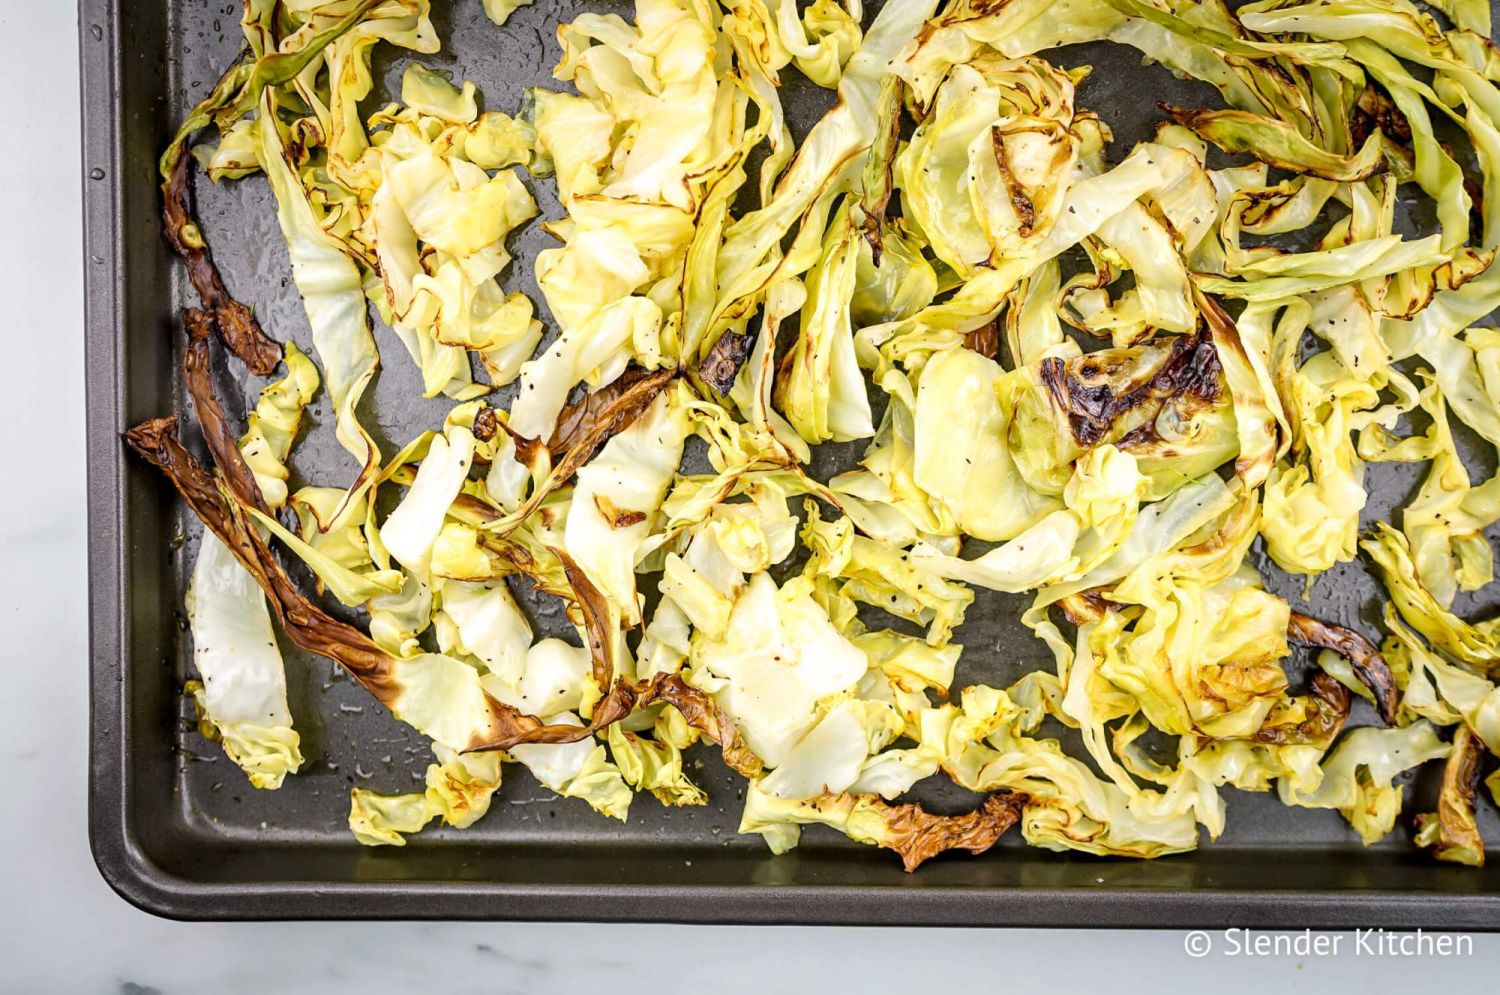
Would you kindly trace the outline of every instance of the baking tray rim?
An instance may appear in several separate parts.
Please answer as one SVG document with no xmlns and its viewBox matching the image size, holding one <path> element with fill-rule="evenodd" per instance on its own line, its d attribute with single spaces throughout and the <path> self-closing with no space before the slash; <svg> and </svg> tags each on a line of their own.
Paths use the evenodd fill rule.
<svg viewBox="0 0 1500 995">
<path fill-rule="evenodd" d="M 106 882 L 124 901 L 153 916 L 180 921 L 344 920 L 433 920 L 674 923 L 710 925 L 963 926 L 1053 928 L 1141 928 L 1364 929 L 1495 932 L 1500 914 L 1500 899 L 1487 895 L 1452 896 L 1390 892 L 1227 892 L 1124 889 L 1107 891 L 1075 889 L 836 886 L 533 885 L 508 883 L 280 882 L 269 884 L 199 884 L 173 875 L 152 864 L 114 822 L 90 815 L 90 837 L 95 861 Z"/>
<path fill-rule="evenodd" d="M 125 483 L 122 431 L 125 396 L 120 364 L 126 329 L 122 311 L 123 245 L 120 227 L 124 177 L 119 122 L 125 113 L 118 79 L 120 56 L 115 30 L 121 0 L 78 0 L 81 86 L 86 421 L 90 699 L 88 827 L 91 855 L 105 882 L 126 901 L 151 915 L 180 920 L 355 919 L 439 919 L 861 925 L 971 925 L 1077 927 L 1411 928 L 1500 931 L 1500 894 L 1339 890 L 1250 890 L 824 885 L 547 884 L 362 881 L 199 882 L 179 876 L 153 862 L 132 829 L 128 815 L 129 751 L 125 735 L 129 667 L 124 657 L 129 621 L 124 573 Z"/>
</svg>

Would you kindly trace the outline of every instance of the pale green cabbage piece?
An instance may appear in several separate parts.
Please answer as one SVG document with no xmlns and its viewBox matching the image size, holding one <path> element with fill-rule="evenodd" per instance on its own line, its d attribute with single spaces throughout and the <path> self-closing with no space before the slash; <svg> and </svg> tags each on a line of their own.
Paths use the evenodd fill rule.
<svg viewBox="0 0 1500 995">
<path fill-rule="evenodd" d="M 505 168 L 492 177 L 470 158 L 476 151 L 498 156 L 499 151 L 484 148 L 481 125 L 476 125 L 472 82 L 461 92 L 414 64 L 406 74 L 402 94 L 408 108 L 388 119 L 389 129 L 376 133 L 379 185 L 369 197 L 368 217 L 360 231 L 373 243 L 384 293 L 376 298 L 378 308 L 422 371 L 425 394 L 444 393 L 461 400 L 483 392 L 473 382 L 467 351 L 477 352 L 495 384 L 512 381 L 541 338 L 541 326 L 533 321 L 531 304 L 523 295 L 506 295 L 496 280 L 510 262 L 504 238 L 537 214 L 536 204 L 514 170 Z"/>
<path fill-rule="evenodd" d="M 1045 237 L 1062 209 L 1078 148 L 1078 137 L 1068 130 L 1073 118 L 1073 78 L 1040 59 L 1013 62 L 991 60 L 956 66 L 937 92 L 931 112 L 896 159 L 896 179 L 908 217 L 927 236 L 937 257 L 964 278 Z"/>
<path fill-rule="evenodd" d="M 380 462 L 377 444 L 360 423 L 356 409 L 378 366 L 378 355 L 370 329 L 363 283 L 358 267 L 344 246 L 319 225 L 312 206 L 287 156 L 287 150 L 276 120 L 278 105 L 274 91 L 268 90 L 261 104 L 258 130 L 259 156 L 278 203 L 278 219 L 287 242 L 293 273 L 306 312 L 318 356 L 322 361 L 339 440 L 363 467 L 332 520 L 337 523 L 366 490 Z"/>
<path fill-rule="evenodd" d="M 484 10 L 488 17 L 498 26 L 503 26 L 512 14 L 519 8 L 531 5 L 535 0 L 483 0 Z"/>
<path fill-rule="evenodd" d="M 441 589 L 440 618 L 452 623 L 453 631 L 448 637 L 452 648 L 446 651 L 469 655 L 482 662 L 491 674 L 510 684 L 518 684 L 525 672 L 533 635 L 529 621 L 516 603 L 504 581 L 479 582 L 445 579 Z"/>
<path fill-rule="evenodd" d="M 204 531 L 185 604 L 193 640 L 194 665 L 200 678 L 189 686 L 200 716 L 200 728 L 207 728 L 219 740 L 230 759 L 243 769 L 255 788 L 279 789 L 286 774 L 301 766 L 300 737 L 293 727 L 288 705 L 285 670 L 264 595 L 258 585 L 214 535 Z"/>
<path fill-rule="evenodd" d="M 342 489 L 325 487 L 303 487 L 292 496 L 291 504 L 298 517 L 299 529 L 293 534 L 274 521 L 262 521 L 263 525 L 280 539 L 314 571 L 320 586 L 352 607 L 379 595 L 399 592 L 403 582 L 400 571 L 392 568 L 379 538 L 367 491 L 337 523 L 333 517 L 343 503 L 345 495 Z"/>
<path fill-rule="evenodd" d="M 546 347 L 542 356 L 523 365 L 520 372 L 520 392 L 512 409 L 510 428 L 524 438 L 543 438 L 549 434 L 573 387 L 593 373 L 597 382 L 590 386 L 602 386 L 612 381 L 624 368 L 625 351 L 638 344 L 644 350 L 652 349 L 660 331 L 663 316 L 660 307 L 647 297 L 626 296 L 605 305 L 573 328 L 564 332 L 553 345 Z M 608 368 L 608 373 L 596 373 L 604 368 Z"/>
<path fill-rule="evenodd" d="M 781 35 L 781 41 L 802 72 L 819 85 L 831 88 L 836 87 L 845 65 L 860 45 L 862 35 L 859 20 L 860 0 L 852 0 L 852 12 L 837 0 L 813 0 L 799 16 L 797 0 L 780 0 L 777 9 L 777 25 Z"/>
<path fill-rule="evenodd" d="M 1305 791 L 1284 780 L 1280 782 L 1280 797 L 1285 804 L 1303 807 L 1338 809 L 1367 845 L 1382 839 L 1393 829 L 1403 796 L 1403 786 L 1392 783 L 1396 775 L 1427 761 L 1446 757 L 1451 746 L 1439 739 L 1430 723 L 1419 721 L 1403 728 L 1381 729 L 1366 727 L 1349 731 L 1322 764 L 1315 787 Z"/>
<path fill-rule="evenodd" d="M 863 378 L 857 366 L 851 327 L 851 303 L 856 287 L 860 234 L 851 217 L 839 217 L 830 225 L 819 262 L 807 277 L 799 338 L 792 348 L 790 368 L 780 382 L 779 405 L 788 420 L 807 443 L 857 440 L 875 434 Z"/>
<path fill-rule="evenodd" d="M 1055 850 L 1075 849 L 1093 853 L 1148 857 L 1194 849 L 1199 841 L 1195 816 L 1200 801 L 1192 793 L 1146 791 L 1134 799 L 1115 784 L 1100 779 L 1081 762 L 1066 755 L 1056 740 L 1031 738 L 1048 709 L 1046 683 L 1028 678 L 1008 692 L 983 686 L 965 689 L 961 706 L 945 705 L 923 717 L 923 738 L 942 753 L 944 770 L 964 787 L 980 792 L 1004 788 L 1026 792 L 1029 799 L 1022 818 L 1022 830 L 1029 843 Z"/>
<path fill-rule="evenodd" d="M 805 799 L 827 792 L 842 792 L 853 787 L 872 756 L 891 742 L 901 727 L 900 717 L 891 706 L 884 703 L 849 699 L 832 706 L 796 744 L 770 774 L 758 782 L 757 789 L 782 799 Z"/>
<path fill-rule="evenodd" d="M 694 644 L 691 663 L 696 683 L 711 693 L 736 724 L 750 747 L 765 763 L 776 767 L 787 761 L 799 742 L 818 722 L 817 703 L 825 697 L 850 690 L 869 667 L 865 655 L 838 632 L 812 596 L 811 582 L 797 578 L 780 587 L 762 572 L 751 578 L 734 603 L 722 637 Z"/>
<path fill-rule="evenodd" d="M 1446 760 L 1436 811 L 1419 813 L 1414 821 L 1417 830 L 1413 841 L 1419 846 L 1429 849 L 1436 859 L 1474 866 L 1484 866 L 1484 843 L 1477 826 L 1475 809 L 1478 780 L 1478 765 L 1482 752 L 1469 728 L 1461 727 L 1455 731 L 1452 747 Z"/>
<path fill-rule="evenodd" d="M 247 430 L 240 440 L 240 449 L 255 478 L 257 486 L 267 505 L 273 509 L 283 508 L 288 499 L 286 459 L 300 428 L 303 410 L 310 403 L 320 381 L 316 366 L 292 343 L 286 343 L 282 360 L 288 371 L 286 378 L 263 389 L 255 408 L 246 415 Z"/>
<path fill-rule="evenodd" d="M 194 664 L 199 678 L 188 685 L 202 730 L 214 736 L 257 788 L 280 788 L 286 774 L 301 766 L 300 735 L 292 728 L 284 666 L 263 591 L 214 534 L 204 529 L 184 605 L 193 639 Z M 264 389 L 255 408 L 247 416 L 247 431 L 240 441 L 240 451 L 266 504 L 276 510 L 286 505 L 288 471 L 285 464 L 300 427 L 303 413 L 319 383 L 315 365 L 290 342 L 282 355 L 288 376 Z"/>
<path fill-rule="evenodd" d="M 564 527 L 564 545 L 582 569 L 621 613 L 623 625 L 635 625 L 640 619 L 640 606 L 636 588 L 635 573 L 641 548 L 656 525 L 662 502 L 682 459 L 683 447 L 691 426 L 687 414 L 669 393 L 662 393 L 634 424 L 609 440 L 597 456 L 579 472 Z"/>
<path fill-rule="evenodd" d="M 839 102 L 805 137 L 796 156 L 779 180 L 771 197 L 757 210 L 744 215 L 726 230 L 717 272 L 718 302 L 712 307 L 686 316 L 688 342 L 703 336 L 710 327 L 760 291 L 809 267 L 805 252 L 789 254 L 787 264 L 775 251 L 782 239 L 805 215 L 824 216 L 846 178 L 858 170 L 863 156 L 874 141 L 880 83 L 895 57 L 917 34 L 923 22 L 937 6 L 937 0 L 915 0 L 905 3 L 884 5 L 865 34 L 862 44 L 846 65 L 838 87 Z M 803 225 L 796 241 L 821 239 L 821 232 Z"/>
<path fill-rule="evenodd" d="M 681 746 L 661 736 L 649 738 L 627 731 L 618 722 L 608 728 L 608 739 L 610 756 L 627 784 L 635 791 L 647 791 L 668 807 L 706 805 L 709 797 L 685 774 Z"/>
<path fill-rule="evenodd" d="M 954 628 L 962 624 L 964 614 L 974 598 L 971 590 L 962 585 L 949 582 L 915 556 L 883 542 L 856 534 L 851 519 L 822 520 L 814 503 L 806 503 L 807 522 L 801 540 L 812 551 L 802 575 L 814 581 L 825 598 L 835 591 L 838 597 L 866 604 L 914 623 L 927 626 L 927 642 L 934 646 L 946 646 Z"/>
<path fill-rule="evenodd" d="M 957 530 L 985 541 L 1008 540 L 1033 526 L 1057 506 L 1057 501 L 1032 489 L 1019 473 L 1011 453 L 1008 436 L 1009 414 L 999 394 L 1003 369 L 993 361 L 966 348 L 938 353 L 921 370 L 913 416 L 915 443 L 913 481 L 932 501 L 940 503 L 952 516 Z"/>
<path fill-rule="evenodd" d="M 496 753 L 476 753 L 460 754 L 439 746 L 434 749 L 440 761 L 427 767 L 425 792 L 395 795 L 382 795 L 365 788 L 351 788 L 348 824 L 355 838 L 365 845 L 405 845 L 404 835 L 418 832 L 434 819 L 440 819 L 443 824 L 462 829 L 472 824 L 487 813 L 501 781 L 500 755 Z"/>
<path fill-rule="evenodd" d="M 583 739 L 571 744 L 529 744 L 513 747 L 508 754 L 526 767 L 540 784 L 562 796 L 583 800 L 599 813 L 622 821 L 626 820 L 633 795 L 620 769 L 609 761 L 605 746 L 590 739 Z M 583 725 L 582 721 L 569 711 L 548 716 L 554 724 Z"/>
<path fill-rule="evenodd" d="M 945 555 L 929 545 L 917 546 L 912 555 L 913 564 L 933 571 L 943 577 L 1002 592 L 1019 593 L 1067 579 L 1077 574 L 1078 559 L 1073 554 L 1082 533 L 1078 518 L 1071 511 L 1059 510 L 997 547 L 972 560 Z"/>
<path fill-rule="evenodd" d="M 1461 722 L 1474 732 L 1492 753 L 1500 752 L 1500 692 L 1495 684 L 1461 665 L 1448 662 L 1432 651 L 1410 630 L 1399 621 L 1388 605 L 1385 622 L 1392 635 L 1383 648 L 1395 671 L 1405 674 L 1403 708 L 1438 725 L 1451 725 Z"/>
<path fill-rule="evenodd" d="M 1500 661 L 1500 637 L 1488 623 L 1472 624 L 1447 610 L 1426 587 L 1418 575 L 1407 538 L 1385 523 L 1377 523 L 1375 534 L 1362 542 L 1362 547 L 1381 570 L 1391 601 L 1407 624 L 1420 633 L 1435 647 L 1452 660 L 1487 670 L 1493 670 Z"/>
<path fill-rule="evenodd" d="M 1457 592 L 1478 590 L 1493 579 L 1493 553 L 1483 531 L 1500 518 L 1500 488 L 1495 479 L 1473 487 L 1458 450 L 1441 392 L 1431 384 L 1420 393 L 1419 405 L 1432 418 L 1426 440 L 1430 467 L 1421 488 L 1402 513 L 1402 527 L 1410 545 L 1419 578 L 1441 606 L 1450 607 Z"/>
<path fill-rule="evenodd" d="M 1355 375 L 1331 353 L 1321 353 L 1292 375 L 1288 406 L 1300 429 L 1300 440 L 1309 460 L 1304 464 L 1275 466 L 1266 485 L 1263 531 L 1271 557 L 1285 570 L 1297 573 L 1317 573 L 1355 557 L 1360 512 L 1366 503 L 1363 465 L 1351 436 L 1355 416 L 1379 404 L 1378 387 Z"/>
<path fill-rule="evenodd" d="M 442 527 L 449 507 L 458 495 L 469 471 L 474 456 L 475 442 L 473 434 L 461 426 L 455 426 L 443 434 L 434 437 L 406 495 L 381 526 L 380 535 L 382 544 L 405 569 L 420 576 L 425 573 L 432 545 Z"/>
<path fill-rule="evenodd" d="M 398 594 L 404 582 L 402 573 L 386 564 L 381 566 L 372 560 L 367 538 L 360 527 L 365 523 L 354 517 L 353 512 L 363 512 L 366 507 L 366 498 L 352 505 L 347 503 L 347 493 L 339 491 L 330 495 L 335 512 L 343 515 L 328 532 L 315 531 L 321 516 L 309 516 L 308 520 L 314 531 L 309 532 L 320 542 L 308 542 L 284 527 L 277 520 L 252 508 L 250 513 L 257 523 L 282 542 L 314 572 L 321 586 L 345 605 L 358 606 L 380 596 Z"/>
</svg>

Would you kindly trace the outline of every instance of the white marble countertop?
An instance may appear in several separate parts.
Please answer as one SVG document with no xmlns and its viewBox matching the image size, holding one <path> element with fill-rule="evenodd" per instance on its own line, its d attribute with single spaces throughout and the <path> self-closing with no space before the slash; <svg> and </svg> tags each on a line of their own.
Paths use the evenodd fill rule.
<svg viewBox="0 0 1500 995">
<path fill-rule="evenodd" d="M 1500 973 L 1500 937 L 1474 937 L 1472 955 L 1452 959 L 1358 957 L 1346 936 L 1343 957 L 1188 958 L 1179 932 L 762 928 L 479 923 L 181 924 L 156 919 L 127 905 L 103 884 L 89 857 L 85 813 L 87 686 L 80 230 L 75 15 L 69 0 L 0 0 L 1 186 L 5 224 L 0 240 L 0 291 L 7 344 L 0 394 L 8 482 L 0 491 L 0 611 L 6 694 L 0 732 L 0 879 L 0 992 L 296 993 L 341 991 L 520 992 L 562 985 L 644 987 L 659 995 L 678 992 L 757 993 L 1038 990 L 1124 993 L 1176 989 L 1289 991 L 1386 990 L 1438 982 L 1482 992 Z M 660 953 L 668 943 L 679 952 L 666 967 Z"/>
</svg>

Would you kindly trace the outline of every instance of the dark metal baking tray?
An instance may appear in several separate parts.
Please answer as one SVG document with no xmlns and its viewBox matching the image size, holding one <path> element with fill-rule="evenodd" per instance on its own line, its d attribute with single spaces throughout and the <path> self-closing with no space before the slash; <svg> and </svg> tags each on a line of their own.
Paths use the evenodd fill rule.
<svg viewBox="0 0 1500 995">
<path fill-rule="evenodd" d="M 1440 866 L 1412 847 L 1407 823 L 1380 845 L 1365 850 L 1334 813 L 1284 809 L 1273 797 L 1231 793 L 1228 834 L 1193 854 L 1143 863 L 1054 854 L 1026 847 L 1014 832 L 984 858 L 939 858 L 909 877 L 889 855 L 813 828 L 793 854 L 772 858 L 757 837 L 738 837 L 738 782 L 705 750 L 695 754 L 696 775 L 712 794 L 707 808 L 669 811 L 648 797 L 636 800 L 628 825 L 601 818 L 579 801 L 557 799 L 511 767 L 489 817 L 465 832 L 428 831 L 402 849 L 360 847 L 344 826 L 350 784 L 409 791 L 427 762 L 427 746 L 319 659 L 288 651 L 291 703 L 309 763 L 277 792 L 259 792 L 194 732 L 180 695 L 189 657 L 180 612 L 184 575 L 196 550 L 198 530 L 157 473 L 126 457 L 118 433 L 143 418 L 185 408 L 175 361 L 187 284 L 161 238 L 154 161 L 171 129 L 237 50 L 239 4 L 230 0 L 81 0 L 83 86 L 92 691 L 89 835 L 100 872 L 124 898 L 153 913 L 180 918 L 475 918 L 923 924 L 1345 926 L 1488 928 L 1500 923 L 1500 866 L 1477 870 Z M 483 19 L 479 0 L 434 0 L 445 51 L 433 61 L 478 82 L 491 107 L 515 112 L 523 86 L 550 83 L 555 23 L 585 6 L 624 9 L 626 4 L 539 1 L 500 32 Z M 231 288 L 250 302 L 273 335 L 305 343 L 308 332 L 262 180 L 198 188 L 204 224 Z M 1217 98 L 1206 86 L 1178 81 L 1124 49 L 1096 46 L 1066 51 L 1060 61 L 1095 65 L 1079 103 L 1102 111 L 1123 147 L 1149 134 L 1157 100 L 1206 104 Z M 962 635 L 967 648 L 960 680 L 1006 681 L 1049 660 L 1017 621 L 1019 600 L 980 593 Z M 376 330 L 388 360 L 366 412 L 388 444 L 439 421 L 441 403 L 413 403 L 415 373 L 388 331 Z M 1321 616 L 1374 632 L 1375 587 L 1361 566 L 1334 569 L 1306 594 L 1289 582 L 1280 591 Z M 323 482 L 343 480 L 354 468 L 332 440 L 325 406 L 295 454 L 294 473 Z M 534 225 L 515 239 L 518 261 L 507 276 L 512 288 L 531 292 L 531 258 L 548 240 Z M 785 97 L 793 120 L 803 129 L 822 112 L 828 96 L 790 79 Z M 1413 477 L 1372 476 L 1373 520 L 1411 492 Z M 257 389 L 237 366 L 218 373 L 231 406 Z M 921 796 L 934 808 L 960 809 L 970 801 L 951 791 Z M 1500 843 L 1500 820 L 1482 803 L 1482 829 Z M 540 629 L 558 625 L 543 604 L 532 604 Z M 376 64 L 387 81 L 399 78 L 400 60 Z M 1472 598 L 1459 607 L 1478 612 L 1490 606 Z"/>
</svg>

